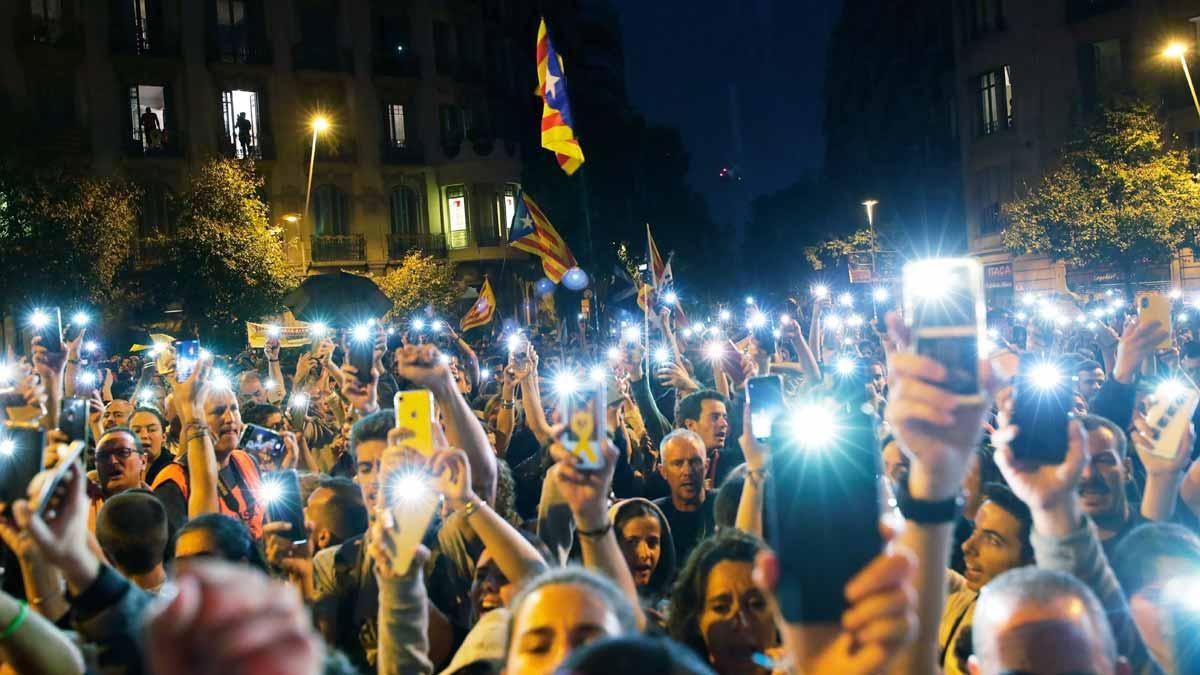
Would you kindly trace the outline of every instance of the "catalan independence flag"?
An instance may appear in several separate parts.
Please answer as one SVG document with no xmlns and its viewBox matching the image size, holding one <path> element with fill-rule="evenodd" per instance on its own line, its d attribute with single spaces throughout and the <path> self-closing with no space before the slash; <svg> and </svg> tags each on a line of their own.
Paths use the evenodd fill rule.
<svg viewBox="0 0 1200 675">
<path fill-rule="evenodd" d="M 485 325 L 493 319 L 496 309 L 496 298 L 489 280 L 485 278 L 484 282 L 480 289 L 478 298 L 466 315 L 460 320 L 460 330 L 464 332 L 471 329 Z"/>
<path fill-rule="evenodd" d="M 541 124 L 541 147 L 555 152 L 559 164 L 566 174 L 571 175 L 583 164 L 584 157 L 581 147 L 574 134 L 572 118 L 568 99 L 563 61 L 551 44 L 544 18 L 539 23 L 537 39 L 537 62 L 538 84 L 536 93 L 543 101 L 543 110 Z"/>
<path fill-rule="evenodd" d="M 565 242 L 530 196 L 522 191 L 521 199 L 518 203 L 510 229 L 509 242 L 512 247 L 528 252 L 541 257 L 544 271 L 547 277 L 556 283 L 560 282 L 567 270 L 578 265 Z"/>
</svg>

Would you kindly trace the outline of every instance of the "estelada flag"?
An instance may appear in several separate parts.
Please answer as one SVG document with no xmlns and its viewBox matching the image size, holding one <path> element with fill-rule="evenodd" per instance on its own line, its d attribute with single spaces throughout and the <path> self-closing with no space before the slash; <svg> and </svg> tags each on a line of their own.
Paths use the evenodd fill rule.
<svg viewBox="0 0 1200 675">
<path fill-rule="evenodd" d="M 460 330 L 464 332 L 471 329 L 485 325 L 492 321 L 496 310 L 496 298 L 489 280 L 485 278 L 484 282 L 480 289 L 478 298 L 466 315 L 460 320 Z"/>
<path fill-rule="evenodd" d="M 554 151 L 559 164 L 566 174 L 571 175 L 583 164 L 584 157 L 581 147 L 575 136 L 567 91 L 563 62 L 551 43 L 544 18 L 539 23 L 536 48 L 538 83 L 536 94 L 544 101 L 541 124 L 541 143 L 543 148 Z"/>
<path fill-rule="evenodd" d="M 647 263 L 651 272 L 650 285 L 661 290 L 667 280 L 668 272 L 668 266 L 660 254 L 655 242 L 652 236 L 648 222 L 646 226 L 647 236 Z"/>
<path fill-rule="evenodd" d="M 547 277 L 556 283 L 560 282 L 566 271 L 578 265 L 565 242 L 538 206 L 527 193 L 522 192 L 510 227 L 509 242 L 513 247 L 541 257 L 544 271 Z"/>
</svg>

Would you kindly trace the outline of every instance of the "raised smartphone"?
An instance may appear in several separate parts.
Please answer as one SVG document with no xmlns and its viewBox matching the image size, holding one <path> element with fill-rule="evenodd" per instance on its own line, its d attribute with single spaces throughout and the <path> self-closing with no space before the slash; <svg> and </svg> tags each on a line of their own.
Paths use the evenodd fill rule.
<svg viewBox="0 0 1200 675">
<path fill-rule="evenodd" d="M 784 401 L 781 378 L 777 375 L 767 375 L 753 378 L 749 380 L 747 385 L 750 410 L 751 429 L 754 437 L 760 441 L 765 441 L 770 438 L 775 421 L 784 411 Z"/>
<path fill-rule="evenodd" d="M 980 372 L 980 337 L 986 333 L 986 318 L 981 269 L 978 262 L 969 258 L 931 258 L 910 262 L 904 266 L 903 277 L 904 317 L 910 333 L 912 351 L 940 362 L 947 370 L 948 376 L 941 386 L 959 397 L 965 403 L 977 403 L 983 400 Z"/>
<path fill-rule="evenodd" d="M 69 469 L 77 463 L 85 448 L 84 442 L 75 441 L 67 445 L 59 445 L 57 450 L 58 462 L 38 488 L 37 493 L 31 497 L 31 505 L 39 516 L 43 516 L 51 507 L 56 508 L 60 500 L 56 494 L 58 488 Z"/>
<path fill-rule="evenodd" d="M 606 389 L 604 383 L 589 382 L 580 387 L 578 391 L 563 400 L 564 419 L 568 422 L 562 439 L 567 450 L 579 460 L 576 467 L 586 470 L 597 470 L 603 468 L 605 463 L 603 449 L 603 444 L 606 439 Z"/>
<path fill-rule="evenodd" d="M 294 543 L 307 539 L 299 479 L 297 472 L 291 468 L 267 474 L 263 479 L 265 484 L 271 485 L 270 498 L 265 501 L 269 522 L 287 522 L 292 527 L 283 535 Z"/>
<path fill-rule="evenodd" d="M 1013 385 L 1013 407 L 1011 422 L 1019 428 L 1010 445 L 1014 457 L 1023 461 L 1038 464 L 1060 464 L 1065 460 L 1069 439 L 1069 421 L 1073 405 L 1074 390 L 1069 377 L 1061 365 L 1053 361 L 1027 354 L 1021 359 Z"/>
<path fill-rule="evenodd" d="M 435 409 L 432 394 L 427 390 L 408 390 L 396 392 L 394 399 L 394 406 L 397 428 L 407 431 L 410 435 L 403 441 L 404 445 L 411 447 L 425 457 L 432 456 L 434 451 L 433 432 Z"/>
<path fill-rule="evenodd" d="M 176 342 L 176 361 L 175 366 L 177 382 L 183 383 L 191 374 L 194 369 L 200 354 L 200 344 L 198 340 L 186 340 Z"/>
<path fill-rule="evenodd" d="M 8 421 L 0 432 L 0 457 L 3 461 L 3 471 L 0 471 L 0 501 L 9 506 L 18 499 L 27 498 L 30 482 L 44 467 L 45 432 L 33 423 L 23 423 Z"/>
<path fill-rule="evenodd" d="M 1140 323 L 1145 323 L 1151 321 L 1157 321 L 1168 330 L 1167 336 L 1155 346 L 1156 350 L 1170 349 L 1172 345 L 1172 338 L 1171 333 L 1173 329 L 1171 315 L 1171 303 L 1167 297 L 1159 293 L 1146 293 L 1138 296 L 1136 303 Z"/>
<path fill-rule="evenodd" d="M 85 398 L 69 398 L 61 401 L 58 426 L 59 430 L 65 434 L 68 442 L 80 441 L 88 445 L 89 439 L 89 425 L 88 420 L 89 400 Z"/>
<path fill-rule="evenodd" d="M 257 458 L 262 454 L 266 454 L 273 460 L 278 460 L 286 454 L 286 447 L 281 436 L 273 430 L 254 424 L 246 424 L 239 443 L 239 448 Z"/>
</svg>

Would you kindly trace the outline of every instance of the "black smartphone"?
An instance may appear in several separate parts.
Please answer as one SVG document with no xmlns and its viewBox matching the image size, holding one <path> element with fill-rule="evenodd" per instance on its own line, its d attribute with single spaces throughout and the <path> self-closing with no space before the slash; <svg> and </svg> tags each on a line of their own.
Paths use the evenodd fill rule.
<svg viewBox="0 0 1200 675">
<path fill-rule="evenodd" d="M 775 421 L 784 411 L 784 401 L 781 378 L 777 374 L 750 378 L 747 384 L 748 403 L 750 407 L 751 430 L 756 439 L 764 441 L 770 438 Z"/>
<path fill-rule="evenodd" d="M 283 536 L 294 542 L 299 542 L 307 539 L 299 479 L 297 472 L 291 468 L 267 474 L 264 478 L 264 484 L 271 487 L 264 493 L 268 496 L 265 503 L 269 522 L 287 522 L 292 526 Z"/>
<path fill-rule="evenodd" d="M 25 423 L 7 422 L 0 434 L 0 457 L 3 469 L 0 473 L 0 500 L 9 508 L 15 500 L 28 498 L 29 485 L 35 475 L 43 470 L 46 433 L 35 425 Z"/>
<path fill-rule="evenodd" d="M 57 494 L 59 486 L 69 470 L 75 465 L 85 450 L 85 444 L 80 441 L 73 441 L 67 446 L 58 445 L 58 462 L 44 482 L 39 486 L 38 493 L 32 497 L 31 502 L 37 514 L 42 517 L 48 510 L 57 509 L 61 496 Z M 65 446 L 66 452 L 62 451 Z M 79 470 L 84 470 L 81 466 Z"/>
<path fill-rule="evenodd" d="M 200 344 L 198 340 L 186 340 L 175 342 L 176 356 L 175 368 L 177 382 L 183 383 L 191 374 L 200 355 Z"/>
<path fill-rule="evenodd" d="M 89 402 L 86 398 L 68 398 L 61 401 L 58 427 L 67 437 L 67 442 L 80 441 L 87 445 L 89 441 L 89 426 L 88 422 Z"/>
<path fill-rule="evenodd" d="M 845 584 L 875 558 L 884 547 L 879 528 L 880 508 L 879 492 L 880 448 L 873 432 L 873 418 L 852 405 L 809 402 L 776 419 L 771 437 L 770 474 L 765 497 L 766 540 L 778 556 L 780 574 L 777 594 L 782 615 L 789 622 L 818 623 L 839 621 L 847 606 L 844 593 Z M 825 542 L 818 548 L 811 544 L 816 541 Z"/>
<path fill-rule="evenodd" d="M 1073 407 L 1073 388 L 1071 379 L 1062 365 L 1053 361 L 1028 355 L 1021 358 L 1013 388 L 1013 407 L 1011 421 L 1019 430 L 1010 445 L 1015 458 L 1029 462 L 1043 464 L 1059 464 L 1064 461 L 1068 446 L 1069 421 Z"/>
<path fill-rule="evenodd" d="M 276 461 L 283 457 L 286 452 L 286 448 L 282 437 L 273 430 L 254 424 L 246 424 L 238 446 L 246 452 L 257 458 L 264 454 Z"/>
<path fill-rule="evenodd" d="M 298 433 L 303 433 L 305 421 L 307 417 L 310 405 L 310 398 L 308 394 L 302 391 L 297 391 L 292 393 L 288 405 L 288 415 L 292 430 Z"/>
<path fill-rule="evenodd" d="M 368 328 L 362 327 L 354 329 L 349 337 L 348 355 L 350 364 L 356 368 L 356 378 L 360 383 L 369 384 L 372 379 L 371 373 L 374 361 L 375 334 L 374 326 Z"/>
<path fill-rule="evenodd" d="M 941 386 L 960 397 L 965 403 L 981 402 L 983 398 L 979 373 L 980 351 L 980 336 L 985 333 L 986 312 L 983 295 L 982 272 L 978 262 L 968 258 L 931 258 L 907 263 L 903 271 L 904 317 L 910 330 L 912 346 L 917 353 L 939 362 L 946 368 L 948 376 Z"/>
<path fill-rule="evenodd" d="M 50 352 L 59 353 L 63 352 L 61 310 L 57 307 L 35 310 L 30 322 L 34 330 L 33 335 L 41 338 L 40 344 Z"/>
</svg>

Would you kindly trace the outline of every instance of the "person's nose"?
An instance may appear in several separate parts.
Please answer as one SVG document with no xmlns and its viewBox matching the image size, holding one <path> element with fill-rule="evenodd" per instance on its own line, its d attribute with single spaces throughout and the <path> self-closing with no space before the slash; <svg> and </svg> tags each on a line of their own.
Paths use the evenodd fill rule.
<svg viewBox="0 0 1200 675">
<path fill-rule="evenodd" d="M 650 547 L 644 543 L 640 543 L 637 548 L 637 555 L 640 560 L 649 562 L 652 558 L 652 552 Z"/>
<path fill-rule="evenodd" d="M 961 547 L 964 554 L 973 554 L 975 549 L 975 538 L 974 533 L 972 536 L 968 537 L 968 539 L 964 541 Z"/>
</svg>

